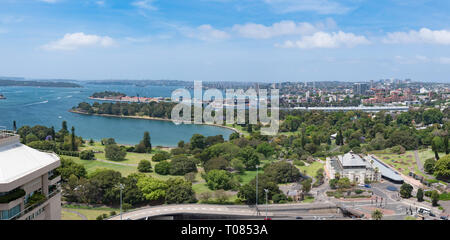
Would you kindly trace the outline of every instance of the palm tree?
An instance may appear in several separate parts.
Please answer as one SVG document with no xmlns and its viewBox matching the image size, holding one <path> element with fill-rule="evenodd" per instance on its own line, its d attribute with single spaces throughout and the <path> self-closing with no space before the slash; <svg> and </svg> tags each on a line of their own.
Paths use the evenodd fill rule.
<svg viewBox="0 0 450 240">
<path fill-rule="evenodd" d="M 371 213 L 373 214 L 371 215 L 373 220 L 381 220 L 383 216 L 383 213 L 378 209 L 377 209 Z"/>
</svg>

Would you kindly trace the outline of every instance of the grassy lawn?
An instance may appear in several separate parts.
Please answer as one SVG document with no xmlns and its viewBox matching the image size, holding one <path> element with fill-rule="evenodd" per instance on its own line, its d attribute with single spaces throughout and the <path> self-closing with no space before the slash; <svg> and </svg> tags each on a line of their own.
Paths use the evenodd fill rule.
<svg viewBox="0 0 450 240">
<path fill-rule="evenodd" d="M 115 211 L 117 215 L 118 214 L 120 210 L 119 209 L 107 208 L 80 208 L 76 207 L 76 208 L 63 207 L 63 210 L 65 209 L 77 212 L 85 216 L 89 220 L 96 220 L 96 219 L 99 215 L 106 214 L 109 216 L 111 211 Z M 63 211 L 62 210 L 62 220 L 82 220 L 78 215 L 74 213 L 70 213 Z"/>
<path fill-rule="evenodd" d="M 152 161 L 151 160 L 153 156 L 156 152 L 154 149 L 152 153 L 141 153 L 127 152 L 127 154 L 124 161 L 120 161 L 120 163 L 131 164 L 138 164 L 142 160 L 147 160 L 151 161 L 152 165 L 152 166 L 157 163 Z M 95 142 L 93 146 L 92 146 L 86 143 L 84 147 L 80 148 L 80 151 L 86 150 L 101 151 L 104 153 L 96 153 L 95 156 L 97 159 L 108 160 L 105 155 L 105 146 L 98 142 Z"/>
<path fill-rule="evenodd" d="M 304 200 L 300 202 L 305 203 L 313 203 L 315 199 L 314 197 L 310 196 L 306 196 Z"/>
<path fill-rule="evenodd" d="M 127 176 L 130 174 L 138 172 L 137 167 L 129 166 L 125 166 L 108 163 L 98 161 L 94 160 L 82 160 L 79 158 L 75 157 L 63 156 L 64 158 L 73 160 L 75 162 L 79 164 L 82 164 L 86 169 L 88 173 L 94 172 L 95 170 L 100 169 L 111 169 L 116 171 L 121 172 L 122 176 Z"/>
<path fill-rule="evenodd" d="M 313 162 L 313 163 L 307 166 L 297 166 L 297 167 L 303 174 L 306 170 L 306 174 L 311 177 L 315 177 L 318 170 L 324 167 L 324 164 L 319 162 Z"/>
<path fill-rule="evenodd" d="M 418 153 L 421 163 L 424 164 L 427 159 L 432 158 L 434 159 L 435 155 L 433 151 L 430 149 L 421 149 L 423 150 L 419 150 Z M 445 153 L 439 153 L 440 158 L 441 157 L 445 156 Z"/>
<path fill-rule="evenodd" d="M 200 194 L 206 192 L 212 192 L 214 191 L 210 190 L 206 184 L 207 183 L 197 183 L 199 184 L 194 184 L 192 187 L 194 191 L 196 194 Z"/>
<path fill-rule="evenodd" d="M 410 171 L 417 173 L 415 174 L 423 175 L 418 170 L 414 154 L 414 151 L 408 151 L 404 153 L 406 154 L 384 154 L 376 153 L 376 154 L 381 160 L 390 165 L 400 172 L 405 175 L 408 175 Z"/>
<path fill-rule="evenodd" d="M 63 209 L 61 212 L 61 220 L 84 220 L 81 217 L 74 213 L 64 211 Z"/>
</svg>

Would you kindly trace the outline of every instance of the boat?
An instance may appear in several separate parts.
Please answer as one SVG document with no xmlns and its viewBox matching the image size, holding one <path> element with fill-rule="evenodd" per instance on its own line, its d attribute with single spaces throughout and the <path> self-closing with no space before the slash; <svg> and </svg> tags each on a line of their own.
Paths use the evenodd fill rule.
<svg viewBox="0 0 450 240">
<path fill-rule="evenodd" d="M 6 97 L 4 97 L 1 93 L 0 95 L 0 99 L 6 99 Z"/>
</svg>

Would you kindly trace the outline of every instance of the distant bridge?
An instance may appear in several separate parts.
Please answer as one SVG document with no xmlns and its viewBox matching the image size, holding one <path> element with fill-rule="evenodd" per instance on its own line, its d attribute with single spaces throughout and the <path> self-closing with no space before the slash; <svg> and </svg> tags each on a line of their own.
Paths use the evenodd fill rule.
<svg viewBox="0 0 450 240">
<path fill-rule="evenodd" d="M 408 106 L 359 106 L 357 107 L 303 107 L 283 108 L 280 109 L 284 110 L 295 110 L 314 111 L 362 111 L 369 112 L 390 111 L 406 111 L 410 110 Z"/>
</svg>

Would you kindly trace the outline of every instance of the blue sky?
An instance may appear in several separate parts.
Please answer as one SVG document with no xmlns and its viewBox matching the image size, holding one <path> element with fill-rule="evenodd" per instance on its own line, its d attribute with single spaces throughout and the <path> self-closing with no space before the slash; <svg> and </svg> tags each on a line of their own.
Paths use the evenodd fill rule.
<svg viewBox="0 0 450 240">
<path fill-rule="evenodd" d="M 85 80 L 100 79 L 166 79 L 220 81 L 360 81 L 385 78 L 410 78 L 417 81 L 450 82 L 450 1 L 444 0 L 227 0 L 20 0 L 0 0 L 0 76 L 21 76 L 31 78 L 64 78 Z"/>
</svg>

